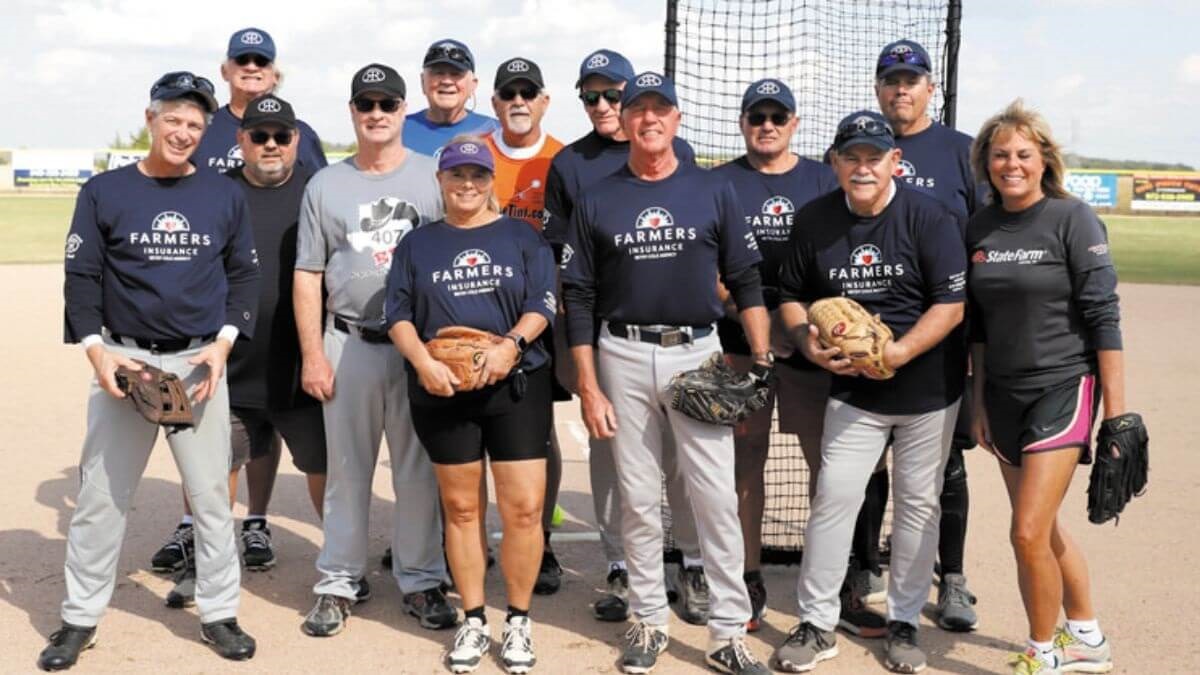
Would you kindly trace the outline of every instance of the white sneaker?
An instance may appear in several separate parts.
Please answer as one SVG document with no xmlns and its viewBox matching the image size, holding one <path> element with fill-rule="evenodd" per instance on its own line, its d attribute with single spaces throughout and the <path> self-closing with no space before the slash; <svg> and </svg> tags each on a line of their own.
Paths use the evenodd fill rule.
<svg viewBox="0 0 1200 675">
<path fill-rule="evenodd" d="M 490 647 L 490 634 L 489 627 L 478 618 L 470 617 L 464 621 L 456 633 L 452 649 L 448 658 L 450 668 L 453 673 L 467 673 L 475 670 Z"/>
<path fill-rule="evenodd" d="M 508 673 L 520 674 L 529 672 L 536 663 L 532 643 L 532 623 L 528 616 L 517 616 L 512 618 L 507 622 L 500 653 L 501 659 Z"/>
</svg>

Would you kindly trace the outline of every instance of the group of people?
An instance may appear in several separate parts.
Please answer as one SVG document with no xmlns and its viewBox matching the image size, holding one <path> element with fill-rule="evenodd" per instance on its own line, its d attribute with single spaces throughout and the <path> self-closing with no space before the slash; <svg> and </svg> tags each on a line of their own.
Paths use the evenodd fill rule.
<svg viewBox="0 0 1200 675">
<path fill-rule="evenodd" d="M 576 87 L 593 131 L 565 146 L 541 129 L 549 99 L 538 64 L 519 56 L 499 64 L 491 96 L 495 119 L 466 109 L 478 86 L 474 55 L 458 40 L 438 40 L 425 54 L 420 83 L 429 108 L 409 114 L 406 82 L 393 67 L 373 62 L 352 75 L 348 110 L 357 140 L 355 154 L 328 167 L 317 136 L 275 92 L 280 76 L 271 35 L 251 27 L 232 34 L 221 70 L 231 98 L 219 108 L 212 82 L 186 71 L 169 72 L 152 85 L 145 119 L 153 142 L 144 160 L 90 179 L 80 192 L 65 248 L 65 340 L 82 344 L 93 369 L 79 496 L 68 534 L 62 625 L 38 659 L 43 670 L 68 669 L 96 639 L 96 626 L 111 597 L 127 514 L 158 431 L 122 399 L 114 371 L 149 364 L 177 373 L 191 389 L 195 426 L 166 435 L 182 478 L 185 516 L 151 564 L 178 576 L 166 604 L 198 607 L 202 638 L 226 659 L 251 659 L 256 643 L 236 622 L 241 574 L 230 503 L 245 465 L 250 503 L 240 536 L 247 570 L 276 564 L 266 514 L 284 440 L 303 474 L 324 535 L 305 633 L 324 638 L 343 631 L 355 605 L 368 600 L 368 513 L 381 438 L 387 439 L 395 498 L 388 559 L 406 611 L 428 629 L 458 628 L 446 656 L 451 672 L 472 672 L 491 650 L 483 581 L 492 562 L 484 525 L 490 464 L 504 534 L 499 554 L 508 599 L 498 658 L 509 673 L 535 666 L 531 595 L 556 593 L 563 573 L 548 542 L 562 465 L 552 403 L 577 396 L 588 432 L 591 485 L 607 569 L 606 593 L 591 606 L 598 621 L 631 622 L 619 664 L 625 673 L 650 673 L 670 639 L 661 514 L 664 478 L 682 561 L 674 580 L 682 619 L 710 628 L 705 662 L 717 671 L 741 675 L 769 672 L 744 637 L 761 627 L 768 598 L 760 568 L 763 474 L 774 415 L 782 433 L 796 434 L 809 467 L 811 504 L 797 586 L 799 620 L 770 659 L 783 672 L 805 672 L 838 653 L 836 629 L 885 641 L 885 664 L 895 672 L 916 673 L 927 665 L 917 640 L 919 616 L 938 568 L 937 622 L 944 630 L 969 631 L 978 624 L 963 565 L 968 497 L 962 451 L 978 443 L 998 456 L 1013 508 L 1011 533 L 1030 630 L 1028 648 L 1011 662 L 1018 674 L 1111 670 L 1112 654 L 1095 618 L 1084 556 L 1056 518 L 1076 465 L 1090 461 L 1090 432 L 1102 400 L 1104 419 L 1125 413 L 1116 279 L 1102 222 L 1063 189 L 1063 157 L 1042 117 L 1017 102 L 987 121 L 975 140 L 929 118 L 934 73 L 927 51 L 908 39 L 885 46 L 874 65 L 879 111 L 854 111 L 841 121 L 823 163 L 789 150 L 801 120 L 788 84 L 770 77 L 748 85 L 737 120 L 747 152 L 714 170 L 703 169 L 678 133 L 681 115 L 673 81 L 604 48 L 583 58 Z M 773 383 L 771 404 L 736 428 L 705 424 L 671 409 L 667 383 L 717 350 L 737 369 Z M 819 342 L 806 314 L 811 301 L 849 296 L 886 322 L 897 337 L 882 356 L 895 378 L 877 381 Z M 495 334 L 471 389 L 425 347 L 441 329 L 465 326 Z M 889 490 L 888 447 L 895 506 L 887 584 L 878 563 L 880 531 Z M 445 595 L 452 584 L 462 599 L 462 620 Z M 886 597 L 886 617 L 868 607 Z"/>
</svg>

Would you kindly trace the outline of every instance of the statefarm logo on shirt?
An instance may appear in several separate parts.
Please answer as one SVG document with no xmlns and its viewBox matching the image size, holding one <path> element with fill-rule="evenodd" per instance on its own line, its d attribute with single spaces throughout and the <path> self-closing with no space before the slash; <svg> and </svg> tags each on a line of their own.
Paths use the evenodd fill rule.
<svg viewBox="0 0 1200 675">
<path fill-rule="evenodd" d="M 221 173 L 238 168 L 244 165 L 244 159 L 240 145 L 236 144 L 229 148 L 224 157 L 210 157 L 208 160 L 209 167 L 217 170 Z"/>
<path fill-rule="evenodd" d="M 976 250 L 970 257 L 971 264 L 1013 263 L 1023 265 L 1040 263 L 1048 252 L 1043 249 L 988 250 L 982 248 Z"/>
<path fill-rule="evenodd" d="M 158 213 L 151 221 L 149 231 L 142 232 L 136 231 L 130 233 L 128 238 L 131 245 L 141 247 L 144 258 L 148 261 L 191 261 L 200 251 L 201 247 L 209 247 L 211 243 L 211 235 L 204 233 L 195 233 L 191 231 L 191 224 L 184 214 L 172 210 Z"/>
<path fill-rule="evenodd" d="M 758 239 L 779 242 L 786 242 L 790 236 L 794 221 L 795 207 L 790 199 L 782 195 L 776 195 L 765 200 L 758 214 L 746 216 L 746 223 Z"/>
<path fill-rule="evenodd" d="M 677 227 L 673 216 L 666 208 L 654 206 L 642 210 L 635 219 L 633 231 L 614 234 L 614 246 L 619 249 L 625 249 L 634 260 L 650 260 L 676 257 L 683 250 L 684 242 L 696 239 L 696 229 L 689 227 Z"/>
<path fill-rule="evenodd" d="M 890 287 L 894 278 L 903 276 L 906 272 L 903 263 L 886 263 L 880 247 L 872 243 L 863 243 L 852 250 L 849 267 L 833 267 L 829 269 L 828 276 L 830 281 L 841 282 L 843 292 L 848 296 L 867 295 L 884 291 Z"/>
<path fill-rule="evenodd" d="M 514 277 L 514 268 L 510 265 L 495 264 L 491 255 L 485 250 L 478 248 L 471 248 L 458 253 L 453 259 L 450 267 L 446 269 L 434 270 L 431 275 L 432 283 L 444 285 L 454 297 L 491 293 L 501 286 L 502 280 Z"/>
<path fill-rule="evenodd" d="M 917 169 L 913 163 L 907 159 L 902 159 L 898 162 L 894 172 L 894 176 L 903 180 L 907 183 L 916 187 L 930 189 L 934 189 L 936 181 L 934 177 L 923 177 L 918 175 Z"/>
<path fill-rule="evenodd" d="M 347 240 L 356 252 L 371 254 L 376 274 L 385 274 L 390 267 L 394 248 L 405 235 L 420 224 L 421 216 L 415 205 L 398 198 L 385 196 L 357 206 L 357 231 L 353 231 L 353 224 L 348 224 Z"/>
</svg>

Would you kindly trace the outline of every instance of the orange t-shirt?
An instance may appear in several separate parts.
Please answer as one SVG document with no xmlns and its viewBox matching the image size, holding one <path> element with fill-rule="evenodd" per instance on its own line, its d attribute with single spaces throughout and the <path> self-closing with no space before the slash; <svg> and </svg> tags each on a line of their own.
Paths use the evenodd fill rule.
<svg viewBox="0 0 1200 675">
<path fill-rule="evenodd" d="M 527 148 L 510 148 L 502 143 L 501 131 L 497 130 L 485 138 L 495 162 L 494 190 L 503 214 L 529 222 L 540 233 L 545 222 L 544 204 L 546 179 L 552 159 L 563 146 L 561 142 L 543 131 L 540 144 Z"/>
</svg>

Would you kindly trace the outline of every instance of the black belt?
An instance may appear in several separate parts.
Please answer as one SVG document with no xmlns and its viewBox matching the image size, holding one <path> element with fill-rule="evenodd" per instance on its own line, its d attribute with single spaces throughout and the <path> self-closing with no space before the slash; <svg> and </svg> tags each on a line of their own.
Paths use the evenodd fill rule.
<svg viewBox="0 0 1200 675">
<path fill-rule="evenodd" d="M 334 328 L 342 332 L 357 334 L 363 341 L 374 344 L 390 344 L 391 340 L 386 331 L 371 329 L 351 324 L 338 317 L 334 317 Z"/>
<path fill-rule="evenodd" d="M 129 346 L 134 346 L 154 352 L 176 352 L 194 348 L 209 342 L 215 338 L 215 333 L 193 338 L 144 338 L 120 335 L 115 333 L 109 333 L 114 341 Z"/>
<path fill-rule="evenodd" d="M 609 333 L 617 337 L 654 344 L 667 347 L 693 343 L 697 339 L 704 338 L 713 332 L 713 325 L 676 327 L 670 326 L 642 326 L 612 322 L 608 322 Z"/>
</svg>

